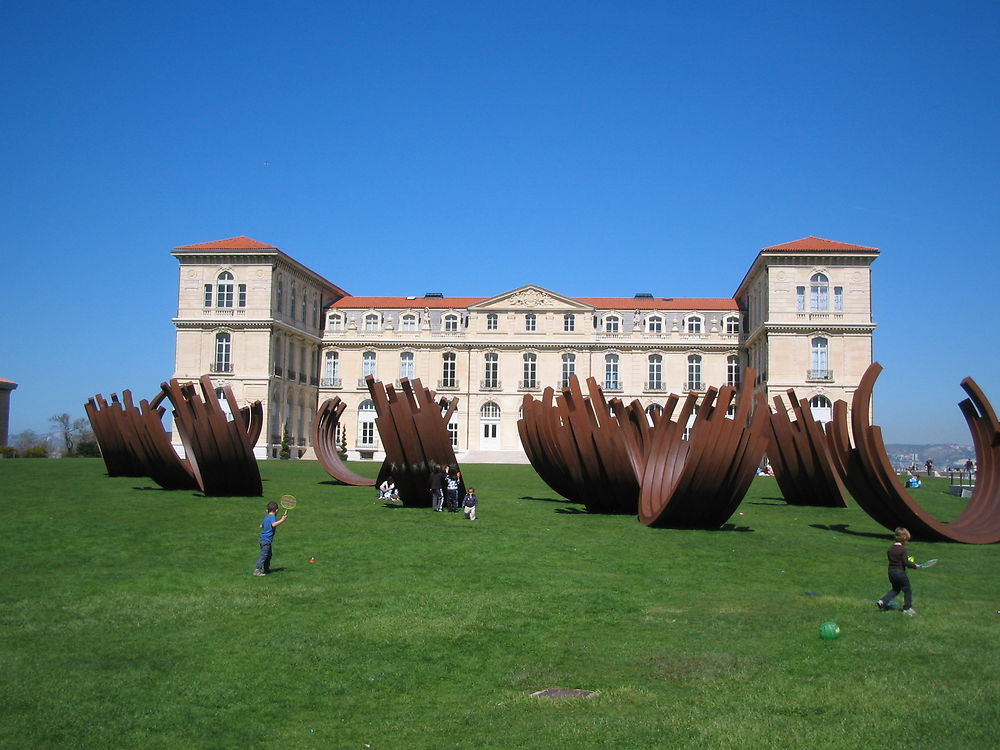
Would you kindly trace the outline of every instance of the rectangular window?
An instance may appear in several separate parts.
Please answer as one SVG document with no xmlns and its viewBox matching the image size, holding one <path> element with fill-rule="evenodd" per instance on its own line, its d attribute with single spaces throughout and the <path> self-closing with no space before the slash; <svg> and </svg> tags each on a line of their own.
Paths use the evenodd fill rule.
<svg viewBox="0 0 1000 750">
<path fill-rule="evenodd" d="M 570 378 L 575 375 L 575 356 L 571 354 L 562 356 L 562 387 L 568 387 Z"/>
<path fill-rule="evenodd" d="M 575 316 L 567 313 L 564 317 L 564 332 L 571 332 L 575 331 Z"/>
<path fill-rule="evenodd" d="M 499 367 L 498 354 L 486 354 L 484 366 L 484 377 L 483 388 L 495 388 L 499 387 Z"/>
<path fill-rule="evenodd" d="M 204 307 L 212 307 L 213 292 L 213 288 L 212 284 L 204 284 Z"/>
<path fill-rule="evenodd" d="M 605 388 L 609 390 L 616 390 L 620 388 L 619 369 L 619 361 L 616 355 L 614 358 L 610 357 L 606 359 L 605 376 Z"/>
<path fill-rule="evenodd" d="M 453 354 L 445 354 L 442 363 L 442 372 L 441 387 L 455 387 L 457 383 L 456 376 L 456 356 Z"/>
<path fill-rule="evenodd" d="M 839 312 L 843 312 L 843 287 L 836 286 L 838 287 L 834 287 L 834 311 Z"/>
<path fill-rule="evenodd" d="M 374 434 L 375 432 L 375 422 L 365 421 L 361 423 L 361 444 L 365 446 L 371 446 L 375 444 Z"/>
<path fill-rule="evenodd" d="M 494 331 L 498 330 L 498 315 L 492 313 L 487 315 L 487 331 Z"/>
<path fill-rule="evenodd" d="M 522 386 L 526 388 L 536 388 L 537 366 L 537 361 L 535 355 L 526 355 L 523 362 L 523 377 Z"/>
<path fill-rule="evenodd" d="M 796 286 L 796 304 L 795 309 L 800 312 L 805 311 L 805 286 Z"/>
<path fill-rule="evenodd" d="M 238 284 L 238 299 L 237 303 L 239 308 L 245 308 L 247 301 L 247 289 L 246 284 Z"/>
<path fill-rule="evenodd" d="M 525 315 L 525 330 L 530 332 L 536 330 L 536 318 L 535 314 L 530 313 Z"/>
<path fill-rule="evenodd" d="M 447 430 L 452 448 L 458 448 L 458 442 L 459 428 L 457 422 L 449 422 L 447 425 Z"/>
</svg>

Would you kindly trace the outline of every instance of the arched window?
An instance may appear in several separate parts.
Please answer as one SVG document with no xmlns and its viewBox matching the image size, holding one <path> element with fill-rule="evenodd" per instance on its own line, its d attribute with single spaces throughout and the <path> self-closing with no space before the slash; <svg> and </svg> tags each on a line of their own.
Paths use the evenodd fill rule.
<svg viewBox="0 0 1000 750">
<path fill-rule="evenodd" d="M 729 316 L 725 318 L 725 332 L 728 334 L 738 334 L 740 331 L 740 322 L 738 316 Z"/>
<path fill-rule="evenodd" d="M 373 351 L 365 351 L 362 356 L 362 379 L 370 375 L 374 378 L 377 378 L 376 365 L 376 353 Z"/>
<path fill-rule="evenodd" d="M 442 327 L 445 332 L 457 332 L 459 325 L 459 319 L 457 315 L 451 314 L 443 316 L 443 323 Z"/>
<path fill-rule="evenodd" d="M 407 313 L 402 316 L 401 321 L 401 325 L 400 327 L 402 331 L 407 331 L 411 332 L 417 330 L 417 318 L 415 314 Z"/>
<path fill-rule="evenodd" d="M 822 423 L 830 422 L 832 418 L 832 404 L 830 399 L 823 395 L 815 395 L 809 402 L 810 410 L 814 419 Z"/>
<path fill-rule="evenodd" d="M 365 400 L 359 405 L 358 420 L 358 448 L 371 449 L 377 447 L 376 438 L 376 427 L 375 423 L 376 415 L 375 405 L 373 401 L 369 400 Z"/>
<path fill-rule="evenodd" d="M 647 317 L 647 332 L 657 334 L 663 333 L 663 318 L 658 315 Z"/>
<path fill-rule="evenodd" d="M 702 380 L 702 356 L 693 354 L 688 356 L 687 361 L 687 379 L 686 390 L 693 391 L 700 391 L 705 389 Z"/>
<path fill-rule="evenodd" d="M 569 381 L 571 377 L 575 375 L 575 367 L 576 359 L 575 354 L 567 353 L 562 355 L 561 359 L 562 363 L 562 370 L 561 387 L 565 388 L 569 386 Z"/>
<path fill-rule="evenodd" d="M 215 361 L 211 372 L 220 373 L 228 373 L 232 372 L 231 354 L 231 334 L 227 332 L 219 332 L 215 338 Z"/>
<path fill-rule="evenodd" d="M 700 334 L 703 330 L 703 320 L 701 316 L 695 315 L 690 315 L 685 320 L 685 329 L 688 334 Z"/>
<path fill-rule="evenodd" d="M 525 331 L 532 332 L 536 330 L 537 320 L 537 316 L 533 313 L 527 313 L 524 318 L 525 326 Z"/>
<path fill-rule="evenodd" d="M 412 380 L 414 377 L 414 353 L 405 351 L 400 353 L 400 379 L 406 378 Z"/>
<path fill-rule="evenodd" d="M 817 337 L 812 339 L 811 344 L 811 356 L 810 377 L 814 379 L 830 379 L 831 375 L 829 367 L 828 340 L 822 337 Z"/>
<path fill-rule="evenodd" d="M 227 271 L 218 274 L 216 286 L 216 306 L 222 308 L 229 308 L 233 307 L 234 275 Z"/>
<path fill-rule="evenodd" d="M 537 355 L 533 353 L 525 353 L 523 356 L 522 380 L 520 386 L 523 389 L 533 389 L 537 388 Z"/>
<path fill-rule="evenodd" d="M 457 361 L 457 355 L 453 352 L 447 352 L 442 355 L 442 374 L 439 383 L 439 387 L 444 388 L 454 388 L 458 386 L 456 369 Z"/>
<path fill-rule="evenodd" d="M 365 331 L 379 331 L 379 315 L 375 313 L 369 313 L 364 316 L 363 323 Z"/>
<path fill-rule="evenodd" d="M 727 385 L 738 387 L 741 381 L 741 370 L 739 357 L 735 355 L 730 355 L 727 359 Z"/>
<path fill-rule="evenodd" d="M 664 408 L 660 404 L 652 403 L 645 410 L 648 422 L 651 426 L 655 421 L 662 413 Z"/>
<path fill-rule="evenodd" d="M 646 390 L 655 391 L 663 390 L 663 357 L 659 354 L 653 354 L 648 357 L 648 379 L 646 385 Z"/>
<path fill-rule="evenodd" d="M 480 414 L 481 417 L 491 419 L 499 419 L 501 415 L 500 407 L 494 402 L 491 401 L 486 403 L 481 407 Z"/>
<path fill-rule="evenodd" d="M 620 357 L 618 354 L 610 353 L 605 356 L 605 377 L 604 386 L 606 390 L 621 390 L 620 371 Z"/>
<path fill-rule="evenodd" d="M 604 330 L 608 333 L 619 333 L 621 329 L 621 318 L 616 315 L 607 315 L 604 319 Z"/>
<path fill-rule="evenodd" d="M 494 331 L 498 330 L 498 322 L 499 316 L 495 313 L 489 313 L 486 317 L 486 329 L 489 331 Z"/>
<path fill-rule="evenodd" d="M 485 353 L 484 360 L 484 376 L 482 386 L 485 389 L 496 389 L 500 387 L 499 370 L 499 355 L 494 352 Z"/>
<path fill-rule="evenodd" d="M 810 309 L 814 311 L 825 311 L 829 309 L 829 280 L 827 276 L 821 273 L 816 273 L 810 277 Z"/>
<path fill-rule="evenodd" d="M 337 387 L 341 385 L 340 381 L 339 366 L 339 354 L 335 351 L 328 351 L 325 356 L 324 373 L 322 384 L 323 386 Z"/>
</svg>

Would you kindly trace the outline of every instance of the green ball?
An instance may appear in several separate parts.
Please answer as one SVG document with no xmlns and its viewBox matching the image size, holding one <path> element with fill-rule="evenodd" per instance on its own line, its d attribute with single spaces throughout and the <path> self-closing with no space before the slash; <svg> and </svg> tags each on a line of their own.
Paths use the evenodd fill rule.
<svg viewBox="0 0 1000 750">
<path fill-rule="evenodd" d="M 829 621 L 823 623 L 819 628 L 822 638 L 829 640 L 836 639 L 840 634 L 840 627 L 835 622 Z"/>
</svg>

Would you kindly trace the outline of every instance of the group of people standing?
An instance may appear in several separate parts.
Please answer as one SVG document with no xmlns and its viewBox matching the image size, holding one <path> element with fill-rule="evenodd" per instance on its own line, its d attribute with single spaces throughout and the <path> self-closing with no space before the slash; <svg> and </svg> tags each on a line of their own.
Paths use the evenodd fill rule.
<svg viewBox="0 0 1000 750">
<path fill-rule="evenodd" d="M 476 520 L 476 511 L 478 504 L 478 499 L 474 488 L 468 488 L 460 503 L 459 498 L 461 483 L 461 473 L 456 466 L 446 466 L 435 465 L 430 475 L 430 489 L 432 505 L 432 510 L 436 512 L 443 512 L 446 503 L 449 512 L 458 512 L 461 506 L 468 520 Z"/>
</svg>

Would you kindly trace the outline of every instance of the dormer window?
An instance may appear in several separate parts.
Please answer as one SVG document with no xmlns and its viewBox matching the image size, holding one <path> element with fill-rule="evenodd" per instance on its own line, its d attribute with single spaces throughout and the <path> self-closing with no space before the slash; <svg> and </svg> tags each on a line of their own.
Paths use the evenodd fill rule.
<svg viewBox="0 0 1000 750">
<path fill-rule="evenodd" d="M 663 332 L 663 327 L 664 323 L 663 318 L 657 315 L 648 317 L 647 322 L 647 332 L 652 333 L 659 334 Z"/>
<path fill-rule="evenodd" d="M 688 334 L 701 334 L 703 331 L 703 320 L 701 316 L 695 315 L 691 315 L 686 318 L 685 323 L 685 329 Z"/>
<path fill-rule="evenodd" d="M 445 332 L 458 332 L 459 319 L 457 315 L 451 314 L 443 316 L 443 323 L 442 327 Z"/>
<path fill-rule="evenodd" d="M 619 333 L 621 329 L 621 318 L 616 315 L 607 315 L 604 320 L 604 329 L 606 333 Z"/>
<path fill-rule="evenodd" d="M 403 315 L 401 318 L 400 330 L 404 331 L 408 331 L 412 332 L 417 330 L 417 318 L 415 314 L 408 313 Z"/>
<path fill-rule="evenodd" d="M 328 316 L 327 323 L 327 330 L 343 330 L 343 316 L 338 313 L 333 313 Z"/>
<path fill-rule="evenodd" d="M 740 329 L 740 322 L 738 316 L 727 316 L 724 322 L 725 329 L 724 329 L 727 334 L 738 334 Z"/>
<path fill-rule="evenodd" d="M 363 320 L 364 330 L 370 332 L 379 330 L 379 315 L 375 313 L 369 313 L 365 315 Z"/>
</svg>

